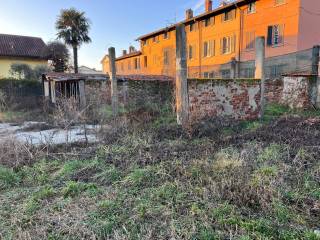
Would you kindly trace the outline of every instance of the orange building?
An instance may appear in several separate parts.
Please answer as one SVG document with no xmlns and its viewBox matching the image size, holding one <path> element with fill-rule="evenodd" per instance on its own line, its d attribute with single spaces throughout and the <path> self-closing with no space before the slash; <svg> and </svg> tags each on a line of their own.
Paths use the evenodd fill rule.
<svg viewBox="0 0 320 240">
<path fill-rule="evenodd" d="M 314 45 L 320 44 L 320 29 L 316 23 L 320 21 L 320 1 L 316 0 L 240 0 L 230 3 L 222 2 L 218 8 L 212 10 L 212 0 L 205 0 L 205 13 L 194 17 L 191 9 L 187 10 L 185 20 L 178 24 L 184 23 L 186 29 L 187 39 L 188 77 L 214 77 L 218 76 L 229 77 L 231 62 L 238 63 L 252 61 L 255 57 L 255 38 L 263 35 L 266 39 L 266 57 L 282 56 L 310 48 Z M 175 76 L 175 29 L 176 24 L 142 36 L 137 39 L 140 43 L 141 51 L 131 48 L 128 54 L 125 50 L 122 56 L 116 59 L 117 73 L 121 75 L 131 75 L 135 74 L 152 75 L 162 75 Z M 101 62 L 105 73 L 108 73 L 108 58 L 106 55 Z M 247 69 L 242 69 L 247 77 L 252 77 L 254 70 L 252 66 Z M 240 66 L 238 74 L 240 75 Z"/>
</svg>

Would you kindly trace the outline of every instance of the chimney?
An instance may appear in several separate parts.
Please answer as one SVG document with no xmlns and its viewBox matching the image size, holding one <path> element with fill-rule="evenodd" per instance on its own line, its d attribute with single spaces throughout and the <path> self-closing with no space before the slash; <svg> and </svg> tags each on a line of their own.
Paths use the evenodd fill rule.
<svg viewBox="0 0 320 240">
<path fill-rule="evenodd" d="M 132 53 L 136 51 L 134 46 L 130 46 L 129 49 L 129 53 Z"/>
<path fill-rule="evenodd" d="M 193 18 L 193 10 L 192 9 L 188 9 L 187 11 L 186 9 L 186 15 L 185 18 L 186 16 L 186 20 Z"/>
<path fill-rule="evenodd" d="M 219 7 L 223 7 L 227 5 L 228 4 L 227 1 L 223 0 L 220 2 L 220 3 Z"/>
<path fill-rule="evenodd" d="M 205 11 L 208 12 L 212 11 L 212 9 L 213 5 L 212 0 L 205 0 Z"/>
<path fill-rule="evenodd" d="M 123 50 L 122 53 L 123 56 L 127 55 L 127 50 Z"/>
</svg>

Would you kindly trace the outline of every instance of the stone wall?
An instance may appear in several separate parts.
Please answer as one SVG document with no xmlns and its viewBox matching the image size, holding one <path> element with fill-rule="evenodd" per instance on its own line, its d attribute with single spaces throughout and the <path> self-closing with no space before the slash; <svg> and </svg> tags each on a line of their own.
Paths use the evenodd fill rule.
<svg viewBox="0 0 320 240">
<path fill-rule="evenodd" d="M 209 117 L 219 117 L 224 116 L 243 120 L 256 119 L 259 117 L 260 109 L 260 80 L 254 80 L 245 79 L 241 80 L 231 80 L 221 79 L 217 80 L 201 79 L 190 79 L 188 82 L 190 117 L 189 115 L 191 121 L 197 121 Z"/>
<path fill-rule="evenodd" d="M 280 103 L 288 106 L 291 108 L 299 108 L 297 109 L 309 108 L 313 105 L 311 104 L 312 92 L 312 88 L 311 84 L 312 80 L 309 76 L 303 76 L 299 75 L 295 76 L 294 75 L 290 76 L 284 76 L 283 79 L 283 90 L 282 95 L 280 101 Z"/>
</svg>

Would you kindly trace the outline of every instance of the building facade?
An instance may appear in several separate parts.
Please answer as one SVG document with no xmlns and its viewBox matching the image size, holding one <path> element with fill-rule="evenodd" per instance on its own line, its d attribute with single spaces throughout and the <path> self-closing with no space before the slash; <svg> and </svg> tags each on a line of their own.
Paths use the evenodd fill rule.
<svg viewBox="0 0 320 240">
<path fill-rule="evenodd" d="M 0 34 L 0 79 L 5 78 L 12 77 L 10 71 L 12 64 L 25 64 L 29 65 L 33 69 L 38 66 L 48 66 L 48 61 L 43 55 L 43 51 L 46 45 L 41 38 L 21 36 L 14 35 Z"/>
<path fill-rule="evenodd" d="M 187 10 L 185 20 L 179 23 L 185 24 L 187 39 L 188 77 L 213 78 L 217 76 L 230 77 L 230 67 L 231 63 L 251 62 L 255 57 L 255 38 L 263 35 L 266 40 L 266 57 L 270 58 L 294 53 L 308 49 L 320 43 L 320 28 L 316 26 L 320 19 L 320 1 L 308 0 L 240 0 L 230 3 L 222 2 L 218 8 L 212 9 L 212 0 L 205 0 L 205 13 L 195 17 L 191 9 Z M 123 52 L 122 56 L 116 59 L 117 73 L 123 75 L 141 74 L 146 75 L 162 75 L 175 76 L 175 46 L 176 42 L 175 35 L 175 24 L 137 38 L 140 43 L 140 51 Z M 253 77 L 254 69 L 251 63 L 250 67 L 242 69 L 247 77 Z M 108 55 L 101 62 L 104 67 L 104 72 L 108 74 Z M 288 59 L 285 64 L 289 64 L 292 59 Z M 278 62 L 275 67 L 279 67 Z"/>
</svg>

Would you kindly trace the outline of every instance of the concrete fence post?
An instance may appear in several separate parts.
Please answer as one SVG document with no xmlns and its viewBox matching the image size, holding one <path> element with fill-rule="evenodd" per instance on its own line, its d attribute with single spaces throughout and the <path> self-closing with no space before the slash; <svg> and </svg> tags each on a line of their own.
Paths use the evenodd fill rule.
<svg viewBox="0 0 320 240">
<path fill-rule="evenodd" d="M 258 37 L 257 36 L 255 45 L 256 45 L 255 67 L 255 79 L 261 79 L 261 103 L 260 101 L 261 106 L 261 110 L 260 115 L 261 119 L 263 119 L 265 110 L 265 73 L 264 69 L 265 65 L 265 37 Z"/>
<path fill-rule="evenodd" d="M 115 118 L 118 114 L 118 90 L 116 74 L 116 59 L 115 48 L 112 47 L 108 49 L 109 57 L 110 76 L 111 88 L 112 107 L 113 115 Z"/>
<path fill-rule="evenodd" d="M 79 88 L 79 94 L 80 108 L 83 109 L 86 107 L 86 103 L 85 88 L 85 81 L 83 80 L 81 80 L 78 82 L 79 86 L 78 84 Z M 70 95 L 71 97 L 71 92 Z"/>
<path fill-rule="evenodd" d="M 311 94 L 312 98 L 312 102 L 316 104 L 314 105 L 318 108 L 320 108 L 320 80 L 318 76 L 319 74 L 319 58 L 320 46 L 318 45 L 316 46 L 314 46 L 312 52 L 312 74 L 314 79 L 313 80 L 313 84 L 315 84 L 315 96 L 313 97 L 314 94 Z"/>
<path fill-rule="evenodd" d="M 186 39 L 185 24 L 181 24 L 176 27 L 176 81 L 175 85 L 176 89 L 176 103 L 177 119 L 177 123 L 183 126 L 187 126 L 189 119 L 189 108 L 188 89 L 187 68 Z"/>
</svg>

